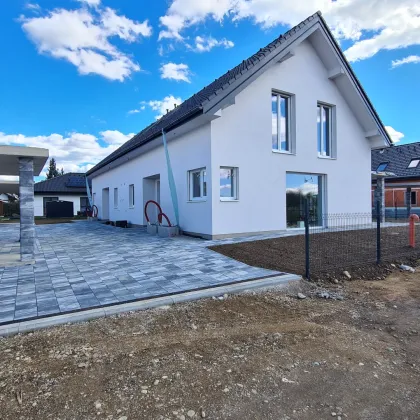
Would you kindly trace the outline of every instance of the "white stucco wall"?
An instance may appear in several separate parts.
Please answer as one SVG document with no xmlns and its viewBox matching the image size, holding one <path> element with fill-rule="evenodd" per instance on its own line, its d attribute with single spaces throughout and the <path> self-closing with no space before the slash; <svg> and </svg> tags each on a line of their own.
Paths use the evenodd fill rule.
<svg viewBox="0 0 420 420">
<path fill-rule="evenodd" d="M 80 209 L 80 195 L 68 195 L 50 194 L 40 195 L 36 194 L 34 198 L 34 216 L 44 216 L 43 211 L 43 197 L 58 197 L 59 201 L 69 201 L 73 202 L 74 215 L 77 215 L 77 213 Z"/>
<path fill-rule="evenodd" d="M 211 122 L 212 145 L 211 149 L 212 169 L 212 223 L 212 235 L 280 230 L 286 229 L 286 172 L 326 174 L 326 192 L 324 212 L 335 213 L 371 212 L 370 192 L 371 188 L 370 169 L 371 153 L 370 146 L 358 122 L 334 83 L 328 79 L 327 71 L 310 43 L 306 41 L 294 50 L 295 56 L 265 72 L 235 98 L 235 104 L 223 110 L 220 118 Z M 272 152 L 271 93 L 273 89 L 286 92 L 295 95 L 296 113 L 296 155 L 289 155 Z M 336 106 L 337 148 L 337 159 L 318 159 L 317 146 L 317 104 L 318 100 Z M 219 166 L 233 166 L 239 168 L 239 202 L 221 202 L 219 196 Z"/>
<path fill-rule="evenodd" d="M 163 145 L 105 173 L 92 178 L 92 190 L 95 195 L 95 202 L 99 211 L 99 218 L 104 218 L 104 211 L 102 201 L 102 192 L 104 188 L 109 188 L 109 220 L 127 220 L 131 223 L 141 225 L 145 223 L 143 213 L 145 200 L 151 198 L 150 186 L 147 181 L 143 189 L 144 178 L 160 175 L 160 203 L 164 212 L 168 215 L 173 224 L 175 221 L 167 174 L 166 160 Z M 205 167 L 210 173 L 210 123 L 205 125 L 169 142 L 168 146 L 176 185 L 179 205 L 180 225 L 184 231 L 195 233 L 211 234 L 211 199 L 200 202 L 188 202 L 188 189 L 187 174 L 189 170 Z M 129 208 L 129 184 L 135 184 L 135 208 Z M 114 188 L 118 188 L 118 208 L 114 208 Z M 211 193 L 211 183 L 209 178 L 207 187 L 209 198 Z"/>
</svg>

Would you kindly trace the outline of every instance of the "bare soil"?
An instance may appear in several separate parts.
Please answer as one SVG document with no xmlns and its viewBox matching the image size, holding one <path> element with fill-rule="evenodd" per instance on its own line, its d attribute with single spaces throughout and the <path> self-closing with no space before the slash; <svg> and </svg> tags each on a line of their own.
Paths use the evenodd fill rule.
<svg viewBox="0 0 420 420">
<path fill-rule="evenodd" d="M 408 226 L 401 226 L 381 228 L 381 260 L 383 264 L 378 266 L 376 262 L 376 254 L 377 246 L 376 229 L 352 230 L 333 232 L 311 233 L 310 238 L 310 263 L 312 279 L 338 278 L 343 277 L 343 271 L 352 271 L 352 278 L 367 279 L 381 279 L 386 277 L 390 271 L 389 263 L 404 264 L 416 264 L 416 260 L 420 257 L 420 226 L 417 227 L 417 248 L 410 248 Z M 305 276 L 305 235 L 299 235 L 272 239 L 213 246 L 208 248 L 225 255 L 250 265 L 278 271 L 294 273 Z"/>
<path fill-rule="evenodd" d="M 268 419 L 283 420 L 352 419 L 377 420 L 418 419 L 420 410 L 420 342 L 418 321 L 420 314 L 420 275 L 395 272 L 385 280 L 373 282 L 353 281 L 333 286 L 346 298 L 342 301 L 324 300 L 316 298 L 296 299 L 296 290 L 290 290 L 288 294 L 274 290 L 184 304 L 74 325 L 68 325 L 13 337 L 0 339 L 0 419 L 121 419 Z M 308 296 L 313 295 L 315 284 L 302 283 L 301 290 Z"/>
</svg>

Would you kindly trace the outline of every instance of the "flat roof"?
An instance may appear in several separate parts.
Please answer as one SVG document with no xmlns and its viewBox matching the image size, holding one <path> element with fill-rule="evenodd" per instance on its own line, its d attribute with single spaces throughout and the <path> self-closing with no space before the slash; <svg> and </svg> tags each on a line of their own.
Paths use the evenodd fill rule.
<svg viewBox="0 0 420 420">
<path fill-rule="evenodd" d="M 34 176 L 38 176 L 41 172 L 49 156 L 49 149 L 31 147 L 19 146 L 0 145 L 0 175 L 4 175 L 19 176 L 19 157 L 31 157 L 34 161 Z"/>
<path fill-rule="evenodd" d="M 19 194 L 19 181 L 4 181 L 0 180 L 0 194 L 6 194 L 4 193 L 13 194 Z"/>
</svg>

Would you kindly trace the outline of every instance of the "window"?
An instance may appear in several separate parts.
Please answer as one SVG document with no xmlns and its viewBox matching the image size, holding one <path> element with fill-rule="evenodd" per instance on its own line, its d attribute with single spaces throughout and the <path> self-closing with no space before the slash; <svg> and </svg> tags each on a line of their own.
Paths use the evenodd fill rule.
<svg viewBox="0 0 420 420">
<path fill-rule="evenodd" d="M 417 193 L 416 191 L 412 191 L 411 194 L 411 205 L 415 205 L 416 207 L 417 203 Z"/>
<path fill-rule="evenodd" d="M 201 168 L 193 171 L 189 171 L 189 200 L 192 201 L 205 199 L 207 196 L 207 176 L 205 168 Z"/>
<path fill-rule="evenodd" d="M 83 213 L 85 213 L 89 204 L 88 197 L 80 197 L 80 211 Z"/>
<path fill-rule="evenodd" d="M 43 215 L 46 216 L 47 203 L 50 202 L 55 201 L 59 201 L 59 197 L 43 197 Z"/>
<path fill-rule="evenodd" d="M 385 171 L 389 163 L 390 162 L 382 162 L 384 163 L 380 163 L 377 169 L 377 172 L 381 172 Z"/>
<path fill-rule="evenodd" d="M 413 158 L 408 166 L 408 168 L 417 168 L 417 167 L 420 162 L 420 158 L 415 158 L 414 160 Z"/>
<path fill-rule="evenodd" d="M 292 152 L 291 131 L 291 120 L 290 116 L 291 110 L 291 96 L 273 92 L 272 95 L 272 149 L 276 151 L 288 152 Z"/>
<path fill-rule="evenodd" d="M 96 193 L 93 193 L 92 197 L 92 201 L 94 205 L 96 202 Z"/>
<path fill-rule="evenodd" d="M 286 175 L 286 219 L 288 228 L 304 228 L 305 202 L 308 199 L 309 211 L 309 221 L 311 226 L 323 226 L 324 200 L 324 193 L 326 176 L 324 175 L 305 173 L 288 173 Z"/>
<path fill-rule="evenodd" d="M 114 188 L 114 208 L 118 208 L 118 188 Z"/>
<path fill-rule="evenodd" d="M 135 203 L 134 192 L 134 184 L 130 184 L 132 185 L 129 185 L 129 207 L 132 208 L 133 208 Z"/>
<path fill-rule="evenodd" d="M 220 167 L 220 199 L 223 201 L 238 200 L 238 168 L 230 167 Z"/>
<path fill-rule="evenodd" d="M 330 106 L 322 104 L 318 104 L 317 117 L 317 130 L 318 152 L 318 156 L 323 157 L 332 157 L 332 118 L 333 110 Z"/>
</svg>

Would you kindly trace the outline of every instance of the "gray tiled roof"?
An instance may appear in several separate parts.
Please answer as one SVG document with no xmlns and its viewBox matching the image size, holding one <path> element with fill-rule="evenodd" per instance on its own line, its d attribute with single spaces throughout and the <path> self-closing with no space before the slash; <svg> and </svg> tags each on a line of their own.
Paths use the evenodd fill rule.
<svg viewBox="0 0 420 420">
<path fill-rule="evenodd" d="M 87 172 L 88 175 L 111 162 L 119 157 L 140 146 L 152 140 L 161 134 L 162 129 L 166 131 L 177 126 L 202 113 L 202 104 L 210 99 L 237 77 L 245 73 L 263 58 L 270 53 L 297 31 L 320 14 L 319 11 L 288 31 L 247 59 L 243 61 L 238 65 L 195 94 L 178 106 L 144 129 L 108 156 Z"/>
<path fill-rule="evenodd" d="M 420 178 L 420 165 L 416 168 L 408 168 L 409 165 L 412 159 L 419 158 L 420 160 L 420 142 L 396 146 L 379 150 L 372 151 L 372 171 L 377 171 L 378 167 L 381 163 L 387 163 L 386 172 L 390 172 L 396 175 L 396 177 L 403 178 L 408 178 L 413 177 Z"/>
<path fill-rule="evenodd" d="M 38 182 L 34 184 L 34 190 L 35 194 L 64 194 L 87 195 L 86 187 L 72 187 L 68 185 L 70 178 L 80 178 L 80 182 L 81 184 L 85 183 L 85 173 L 66 173 L 66 174 L 50 179 Z"/>
<path fill-rule="evenodd" d="M 343 60 L 370 108 L 380 126 L 384 127 L 381 121 L 357 78 L 348 64 L 338 44 L 329 30 L 327 25 L 322 17 L 321 12 L 317 12 L 286 32 L 232 69 L 198 92 L 178 106 L 144 129 L 139 133 L 101 161 L 95 166 L 87 172 L 87 176 L 122 156 L 156 138 L 161 135 L 162 130 L 168 131 L 203 113 L 203 105 L 210 100 L 223 93 L 228 89 L 230 85 L 252 69 L 256 65 L 287 41 L 312 21 L 319 18 L 321 23 L 324 25 Z M 386 133 L 385 129 L 382 130 Z"/>
</svg>

